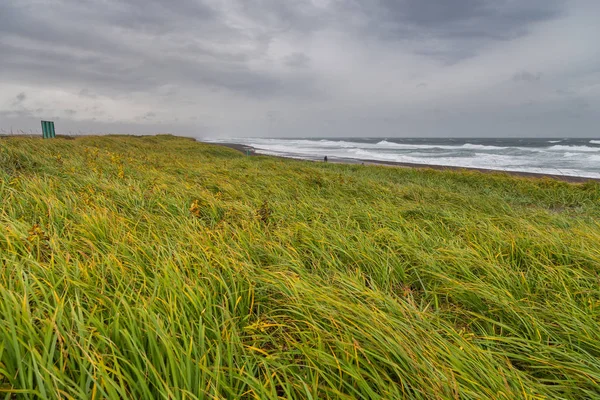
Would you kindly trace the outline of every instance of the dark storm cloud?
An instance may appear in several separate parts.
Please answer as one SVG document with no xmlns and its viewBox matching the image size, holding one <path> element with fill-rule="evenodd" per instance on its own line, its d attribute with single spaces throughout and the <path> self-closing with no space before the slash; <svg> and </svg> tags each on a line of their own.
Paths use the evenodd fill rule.
<svg viewBox="0 0 600 400">
<path fill-rule="evenodd" d="M 486 40 L 507 39 L 523 33 L 531 23 L 555 17 L 560 11 L 556 0 L 517 2 L 494 0 L 347 0 L 333 3 L 331 7 L 319 7 L 308 1 L 252 0 L 233 1 L 234 8 L 258 26 L 255 30 L 237 29 L 227 22 L 227 10 L 208 0 L 109 0 L 102 2 L 90 0 L 56 0 L 47 4 L 13 0 L 0 3 L 0 45 L 4 54 L 0 64 L 5 78 L 77 86 L 96 86 L 105 91 L 150 91 L 164 83 L 195 84 L 238 92 L 242 95 L 264 97 L 298 92 L 305 95 L 308 82 L 281 81 L 281 77 L 249 68 L 248 63 L 263 56 L 272 39 L 283 33 L 306 34 L 328 27 L 395 40 L 418 37 L 441 37 L 454 42 L 451 47 L 442 49 L 425 46 L 415 50 L 419 54 L 451 60 L 468 57 Z M 309 57 L 296 51 L 285 59 L 283 64 L 295 68 L 309 66 Z M 220 49 L 219 43 L 245 41 L 246 45 L 238 50 Z M 362 21 L 359 25 L 347 21 Z M 206 46 L 207 41 L 217 45 Z"/>
<path fill-rule="evenodd" d="M 452 63 L 476 55 L 480 49 L 492 42 L 515 39 L 526 34 L 534 23 L 558 18 L 565 12 L 562 0 L 532 0 L 522 1 L 500 0 L 352 0 L 339 3 L 340 10 L 347 15 L 362 15 L 362 23 L 357 26 L 365 34 L 389 41 L 426 40 L 444 41 L 445 45 L 442 49 L 437 45 L 422 44 L 415 52 L 419 54 Z"/>
<path fill-rule="evenodd" d="M 409 35 L 430 35 L 448 38 L 470 38 L 509 39 L 525 33 L 529 28 L 530 24 L 555 18 L 564 13 L 562 0 L 532 0 L 522 1 L 500 0 L 357 0 L 340 3 L 352 12 L 360 12 L 368 17 L 369 26 L 373 31 L 386 34 L 391 38 L 402 39 Z"/>
<path fill-rule="evenodd" d="M 26 81 L 40 85 L 55 84 L 69 87 L 90 84 L 103 88 L 112 88 L 119 91 L 141 90 L 151 88 L 159 81 L 154 77 L 145 75 L 142 71 L 136 69 L 129 60 L 121 59 L 110 59 L 99 53 L 85 53 L 74 51 L 62 52 L 54 50 L 50 47 L 33 49 L 10 44 L 2 46 L 3 59 L 0 63 L 3 75 L 19 81 Z"/>
<path fill-rule="evenodd" d="M 0 64 L 4 76 L 24 81 L 34 81 L 39 84 L 94 85 L 105 91 L 149 91 L 167 82 L 186 84 L 201 83 L 250 95 L 262 95 L 275 92 L 279 86 L 278 78 L 252 71 L 246 64 L 253 52 L 239 54 L 207 48 L 193 42 L 195 38 L 207 38 L 215 41 L 235 39 L 245 35 L 220 24 L 222 16 L 203 3 L 191 0 L 173 2 L 158 0 L 109 1 L 102 3 L 90 1 L 59 1 L 55 7 L 35 9 L 10 1 L 0 6 L 0 44 L 3 54 Z M 131 34 L 146 41 L 136 46 L 134 38 L 127 45 L 120 35 L 127 39 Z M 152 39 L 165 41 L 152 47 Z M 51 14 L 55 18 L 44 18 L 45 13 Z M 83 18 L 85 25 L 78 24 Z M 258 38 L 255 46 L 260 45 Z"/>
<path fill-rule="evenodd" d="M 109 30 L 103 30 L 109 26 L 95 15 L 88 20 L 83 19 L 86 15 L 79 15 L 75 9 L 69 9 L 64 2 L 58 2 L 52 7 L 45 7 L 39 4 L 35 7 L 24 1 L 20 2 L 16 0 L 8 0 L 0 5 L 0 45 L 4 46 L 16 41 L 22 45 L 23 41 L 52 50 L 58 46 L 72 50 L 85 50 L 100 53 L 105 52 L 122 53 L 127 51 Z M 81 24 L 82 20 L 88 23 Z"/>
</svg>

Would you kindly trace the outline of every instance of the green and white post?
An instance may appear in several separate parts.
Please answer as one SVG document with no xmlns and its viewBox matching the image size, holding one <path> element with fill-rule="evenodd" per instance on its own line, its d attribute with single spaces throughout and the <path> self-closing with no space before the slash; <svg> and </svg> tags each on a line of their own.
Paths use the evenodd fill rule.
<svg viewBox="0 0 600 400">
<path fill-rule="evenodd" d="M 41 121 L 43 138 L 45 139 L 54 138 L 56 137 L 55 131 L 54 122 L 50 121 Z"/>
</svg>

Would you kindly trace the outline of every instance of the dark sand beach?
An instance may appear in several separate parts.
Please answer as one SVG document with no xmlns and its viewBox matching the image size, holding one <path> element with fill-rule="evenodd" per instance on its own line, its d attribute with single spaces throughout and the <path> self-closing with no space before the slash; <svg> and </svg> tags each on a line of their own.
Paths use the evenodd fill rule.
<svg viewBox="0 0 600 400">
<path fill-rule="evenodd" d="M 552 174 L 537 173 L 514 171 L 508 171 L 489 169 L 446 166 L 427 164 L 420 164 L 361 159 L 339 158 L 329 157 L 327 162 L 337 163 L 376 165 L 406 168 L 429 169 L 448 171 L 476 171 L 484 173 L 503 173 L 519 177 L 534 178 L 545 178 L 554 179 L 571 183 L 581 183 L 589 181 L 595 181 L 600 182 L 600 179 L 594 178 L 572 176 Z M 215 144 L 231 148 L 246 154 L 248 151 L 250 155 L 264 155 L 257 153 L 253 147 L 245 145 L 233 143 L 208 143 Z M 271 156 L 275 157 L 288 158 L 280 156 Z M 319 160 L 305 160 L 307 161 L 317 161 Z"/>
</svg>

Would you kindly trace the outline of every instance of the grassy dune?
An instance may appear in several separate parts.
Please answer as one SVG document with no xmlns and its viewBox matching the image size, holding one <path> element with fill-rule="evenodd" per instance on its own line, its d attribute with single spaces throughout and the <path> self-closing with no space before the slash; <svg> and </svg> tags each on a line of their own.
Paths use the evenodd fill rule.
<svg viewBox="0 0 600 400">
<path fill-rule="evenodd" d="M 243 155 L 229 149 L 168 136 L 136 138 L 114 136 L 48 140 L 13 138 L 0 141 L 0 398 L 133 399 L 303 398 L 520 399 L 600 398 L 600 184 L 570 184 L 549 180 L 530 180 L 502 175 L 315 163 Z"/>
</svg>

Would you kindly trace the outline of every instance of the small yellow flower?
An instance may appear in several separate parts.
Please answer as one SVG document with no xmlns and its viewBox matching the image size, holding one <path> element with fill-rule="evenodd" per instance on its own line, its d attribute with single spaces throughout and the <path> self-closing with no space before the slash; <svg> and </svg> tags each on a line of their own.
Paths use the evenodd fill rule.
<svg viewBox="0 0 600 400">
<path fill-rule="evenodd" d="M 29 235 L 27 239 L 29 242 L 33 242 L 37 240 L 48 240 L 48 238 L 42 229 L 38 224 L 34 224 L 30 230 L 28 231 L 28 235 Z"/>
</svg>

